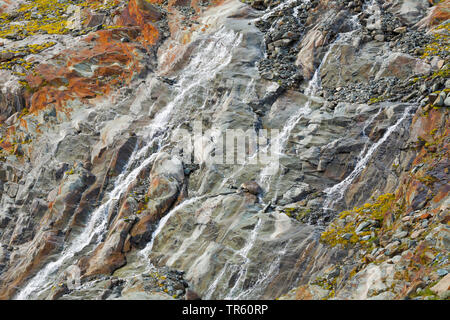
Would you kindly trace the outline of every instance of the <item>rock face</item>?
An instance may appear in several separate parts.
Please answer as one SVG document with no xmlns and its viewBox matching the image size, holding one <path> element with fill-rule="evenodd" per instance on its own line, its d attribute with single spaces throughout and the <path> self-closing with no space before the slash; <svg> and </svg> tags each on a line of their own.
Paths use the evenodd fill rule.
<svg viewBox="0 0 450 320">
<path fill-rule="evenodd" d="M 0 23 L 0 299 L 436 299 L 448 299 L 449 201 L 448 109 L 450 94 L 448 51 L 448 1 L 434 5 L 425 0 L 367 1 L 201 1 L 50 1 L 53 10 L 39 2 L 17 1 L 1 5 Z"/>
</svg>

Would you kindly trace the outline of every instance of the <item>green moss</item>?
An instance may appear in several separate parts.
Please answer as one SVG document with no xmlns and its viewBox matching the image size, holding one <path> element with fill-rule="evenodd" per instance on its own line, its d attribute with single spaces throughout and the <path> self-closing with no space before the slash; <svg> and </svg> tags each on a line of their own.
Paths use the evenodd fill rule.
<svg viewBox="0 0 450 320">
<path fill-rule="evenodd" d="M 63 1 L 57 0 L 30 0 L 20 5 L 15 15 L 11 15 L 4 13 L 0 15 L 0 37 L 5 38 L 17 38 L 21 39 L 38 34 L 65 34 L 69 32 L 66 12 L 70 5 L 74 5 L 82 8 L 88 8 L 94 11 L 109 9 L 116 7 L 122 2 L 118 0 L 96 1 L 68 0 Z"/>
<path fill-rule="evenodd" d="M 375 97 L 371 98 L 368 102 L 369 105 L 385 101 L 386 99 L 386 97 L 382 96 L 378 96 L 380 97 Z"/>
<path fill-rule="evenodd" d="M 351 210 L 344 211 L 339 214 L 338 218 L 341 222 L 346 221 L 348 216 L 352 218 L 342 226 L 342 223 L 338 223 L 335 219 L 321 235 L 321 241 L 330 245 L 333 246 L 340 244 L 345 246 L 359 243 L 366 247 L 372 247 L 376 237 L 372 236 L 369 240 L 361 241 L 360 238 L 373 234 L 368 231 L 363 231 L 356 235 L 356 228 L 362 223 L 369 220 L 379 221 L 377 225 L 372 227 L 379 229 L 385 216 L 389 212 L 393 212 L 402 211 L 396 208 L 395 198 L 393 194 L 388 193 L 378 197 L 373 203 L 367 203 L 360 207 L 356 207 Z M 346 234 L 350 234 L 351 236 L 348 240 L 342 237 Z"/>
<path fill-rule="evenodd" d="M 436 30 L 440 30 L 445 32 L 434 33 L 433 37 L 434 37 L 432 42 L 425 46 L 423 55 L 420 57 L 423 59 L 430 56 L 439 56 L 445 59 L 450 51 L 449 39 L 450 23 L 446 23 L 441 25 L 436 28 Z"/>
<path fill-rule="evenodd" d="M 311 285 L 315 285 L 320 287 L 324 289 L 329 291 L 328 296 L 324 298 L 327 299 L 331 298 L 335 296 L 335 293 L 337 281 L 336 277 L 331 280 L 328 279 L 323 277 L 317 277 L 311 284 Z"/>
<path fill-rule="evenodd" d="M 310 212 L 311 214 L 311 209 L 307 208 L 285 208 L 281 211 L 287 216 L 298 221 L 302 221 Z"/>
</svg>

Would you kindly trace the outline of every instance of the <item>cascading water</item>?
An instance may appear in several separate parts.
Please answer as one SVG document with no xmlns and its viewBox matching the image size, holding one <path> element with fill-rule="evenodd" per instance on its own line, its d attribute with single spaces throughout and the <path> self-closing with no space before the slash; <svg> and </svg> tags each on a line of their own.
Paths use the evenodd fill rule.
<svg viewBox="0 0 450 320">
<path fill-rule="evenodd" d="M 231 30 L 222 28 L 201 42 L 188 65 L 181 74 L 174 93 L 175 98 L 162 109 L 144 130 L 143 134 L 144 138 L 148 143 L 141 149 L 132 154 L 125 169 L 116 180 L 114 188 L 107 196 L 108 200 L 94 211 L 90 216 L 85 228 L 69 244 L 64 247 L 57 260 L 50 262 L 33 277 L 17 294 L 15 298 L 20 300 L 25 299 L 35 298 L 52 286 L 53 277 L 64 267 L 74 263 L 74 257 L 89 246 L 95 247 L 102 241 L 102 237 L 107 230 L 107 219 L 109 210 L 114 206 L 142 170 L 151 164 L 157 154 L 157 150 L 149 156 L 147 155 L 157 139 L 158 150 L 162 147 L 161 132 L 168 129 L 168 124 L 175 110 L 182 108 L 196 90 L 201 90 L 206 83 L 215 77 L 218 72 L 232 60 L 229 51 L 240 43 L 241 39 L 240 35 Z M 138 97 L 138 103 L 142 103 L 146 100 Z M 150 94 L 146 89 L 143 94 Z M 129 169 L 138 164 L 133 170 Z"/>
<path fill-rule="evenodd" d="M 202 199 L 204 197 L 194 197 L 183 201 L 179 204 L 170 210 L 170 212 L 160 219 L 156 228 L 152 235 L 150 242 L 146 245 L 144 249 L 140 250 L 138 253 L 139 261 L 144 263 L 145 268 L 145 273 L 150 272 L 156 268 L 154 266 L 148 258 L 149 255 L 152 250 L 155 239 L 164 228 L 168 220 L 180 210 Z"/>
<path fill-rule="evenodd" d="M 295 114 L 289 118 L 281 133 L 275 138 L 273 143 L 277 146 L 279 155 L 282 155 L 292 131 L 303 117 L 307 114 L 311 112 L 312 97 L 316 95 L 321 88 L 321 81 L 320 74 L 324 61 L 326 61 L 329 55 L 341 39 L 341 35 L 338 35 L 334 42 L 329 47 L 317 69 L 315 71 L 313 76 L 306 87 L 304 91 L 305 96 L 309 97 L 309 98 L 305 105 L 299 108 Z M 263 169 L 260 174 L 259 180 L 258 182 L 264 186 L 269 191 L 272 180 L 274 174 L 272 173 L 278 171 L 278 163 L 271 163 Z M 277 196 L 277 191 L 274 196 L 274 200 Z M 278 178 L 279 181 L 282 177 L 281 175 Z M 353 31 L 348 32 L 352 33 Z"/>
<path fill-rule="evenodd" d="M 272 8 L 266 10 L 266 12 L 257 20 L 265 20 L 274 14 L 282 10 L 295 3 L 301 2 L 305 4 L 307 4 L 311 2 L 308 0 L 298 1 L 300 0 L 288 0 L 284 2 L 283 2 Z"/>
<path fill-rule="evenodd" d="M 391 126 L 388 129 L 380 139 L 375 143 L 365 152 L 366 146 L 363 149 L 359 156 L 359 160 L 355 166 L 353 170 L 345 179 L 333 186 L 324 190 L 327 196 L 324 202 L 324 210 L 332 210 L 334 205 L 344 197 L 345 193 L 351 184 L 359 175 L 364 169 L 367 165 L 370 160 L 371 160 L 372 156 L 377 150 L 390 136 L 409 115 L 414 106 L 408 106 L 405 110 L 402 116 Z M 371 119 L 372 122 L 376 115 Z M 363 130 L 365 131 L 366 126 Z"/>
<path fill-rule="evenodd" d="M 259 231 L 262 226 L 262 219 L 258 219 L 257 223 L 250 234 L 247 244 L 237 252 L 237 255 L 244 259 L 243 265 L 239 267 L 238 273 L 238 277 L 234 285 L 230 290 L 228 294 L 224 299 L 233 299 L 233 298 L 240 286 L 242 286 L 243 279 L 245 279 L 250 260 L 247 255 L 254 245 Z"/>
<path fill-rule="evenodd" d="M 249 271 L 253 266 L 255 262 L 250 254 L 254 250 L 266 221 L 266 219 L 258 216 L 261 212 L 257 214 L 257 220 L 250 232 L 244 245 L 232 255 L 217 272 L 203 294 L 205 298 L 221 297 L 225 299 L 248 299 L 262 296 L 267 286 L 280 271 L 280 266 L 286 254 L 294 243 L 290 240 L 283 241 L 275 239 L 271 241 L 279 241 L 280 250 L 272 262 L 262 267 L 252 286 L 248 288 Z M 207 213 L 202 213 L 196 219 L 198 224 L 176 249 L 164 263 L 169 266 L 175 266 L 195 243 L 199 241 L 207 227 L 199 219 Z M 279 145 L 278 152 L 282 154 L 291 133 L 302 117 L 311 112 L 312 99 L 308 99 L 305 105 L 300 108 L 297 113 L 290 117 L 281 133 L 272 141 L 272 145 Z M 341 35 L 330 46 L 321 63 L 315 72 L 305 91 L 305 95 L 309 97 L 315 95 L 321 87 L 320 78 L 320 72 L 323 64 L 334 47 L 340 41 Z M 142 252 L 143 257 L 149 255 L 153 249 L 155 238 L 159 237 L 164 231 L 166 224 L 170 224 L 172 219 L 176 213 L 182 214 L 182 210 L 178 208 L 167 215 L 161 222 L 158 228 L 154 233 L 151 243 Z M 272 169 L 270 165 L 261 169 L 259 182 L 268 190 L 271 186 L 270 180 L 273 174 L 266 174 Z M 304 247 L 308 246 L 314 237 L 312 232 L 301 241 L 301 245 L 293 249 L 301 251 Z M 252 80 L 245 89 L 244 98 L 252 96 L 255 89 Z M 222 180 L 222 186 L 234 176 L 238 175 L 245 167 L 245 163 L 240 170 L 236 171 L 230 176 Z M 290 225 L 283 233 L 276 228 L 274 232 L 279 238 L 286 232 L 293 232 Z M 229 288 L 222 288 L 223 283 L 233 283 Z M 199 258 L 200 260 L 207 256 L 206 250 Z M 214 218 L 208 215 L 204 218 L 209 221 Z M 200 263 L 198 259 L 192 264 Z M 280 218 L 273 217 L 277 222 Z M 220 216 L 214 219 L 219 220 Z"/>
<path fill-rule="evenodd" d="M 66 247 L 62 251 L 57 260 L 49 263 L 33 277 L 23 289 L 17 294 L 16 299 L 20 300 L 32 298 L 47 289 L 52 285 L 52 281 L 51 276 L 58 272 L 61 267 L 69 262 L 76 254 L 80 252 L 94 240 L 96 244 L 99 243 L 106 228 L 107 220 L 107 215 L 109 210 L 125 191 L 129 185 L 135 180 L 137 176 L 153 159 L 151 156 L 138 167 L 128 173 L 128 164 L 125 170 L 118 178 L 114 188 L 109 195 L 109 199 L 92 213 L 87 223 L 87 225 L 79 235 Z M 129 163 L 133 162 L 134 158 L 139 156 L 141 152 L 134 152 Z"/>
<path fill-rule="evenodd" d="M 38 75 L 47 81 L 29 96 L 34 112 L 15 114 L 8 104 L 19 95 L 16 67 L 3 71 L 10 79 L 0 84 L 9 97 L 1 103 L 2 133 L 0 173 L 0 299 L 188 299 L 192 290 L 203 299 L 382 298 L 401 297 L 409 284 L 400 276 L 388 290 L 378 290 L 383 278 L 374 279 L 369 272 L 403 264 L 379 252 L 385 242 L 368 241 L 374 247 L 369 256 L 364 245 L 332 245 L 353 232 L 353 218 L 368 220 L 370 216 L 347 215 L 344 222 L 334 217 L 336 212 L 355 206 L 371 211 L 370 203 L 378 193 L 395 194 L 405 212 L 434 210 L 427 223 L 412 221 L 429 239 L 447 202 L 441 193 L 446 161 L 431 154 L 442 155 L 447 115 L 430 103 L 447 104 L 447 83 L 433 73 L 446 56 L 434 51 L 426 60 L 414 54 L 428 43 L 430 33 L 443 31 L 439 26 L 427 31 L 425 11 L 437 9 L 413 0 L 406 9 L 373 0 L 358 2 L 294 0 L 244 3 L 234 0 L 179 6 L 164 3 L 147 9 L 130 0 L 118 5 L 125 27 L 103 31 L 89 29 L 88 42 L 69 40 L 86 38 L 75 32 L 54 36 L 55 46 L 34 54 Z M 392 230 L 374 225 L 377 238 L 393 243 L 404 221 L 396 213 Z M 79 91 L 70 86 L 58 86 L 58 78 L 75 73 L 90 87 Z M 96 8 L 111 25 L 114 8 Z M 8 39 L 5 49 L 14 53 L 14 45 L 34 39 Z M 414 98 L 422 102 L 411 122 Z M 432 183 L 419 184 L 426 174 L 438 179 Z M 349 240 L 366 241 L 369 235 L 359 234 Z M 11 26 L 20 22 L 23 15 L 12 17 Z M 98 98 L 81 98 L 90 90 Z M 441 91 L 437 101 L 429 88 Z M 433 139 L 432 147 L 422 143 L 422 139 Z M 38 67 L 39 61 L 45 61 L 49 68 Z M 57 65 L 58 75 L 48 74 Z"/>
<path fill-rule="evenodd" d="M 287 252 L 289 247 L 293 241 L 290 239 L 278 254 L 275 260 L 268 266 L 267 270 L 261 272 L 257 280 L 254 285 L 249 288 L 245 290 L 242 290 L 239 294 L 234 297 L 238 300 L 241 299 L 246 299 L 256 297 L 264 291 L 265 285 L 271 281 L 278 273 L 280 268 L 280 264 L 283 257 Z"/>
<path fill-rule="evenodd" d="M 274 138 L 273 144 L 277 146 L 277 151 L 278 155 L 282 155 L 285 148 L 287 142 L 290 136 L 292 131 L 303 116 L 307 114 L 311 111 L 311 100 L 310 98 L 304 106 L 300 107 L 296 114 L 295 114 L 289 118 L 285 126 L 278 136 Z M 269 163 L 261 172 L 258 182 L 267 190 L 270 190 L 270 186 L 275 172 L 277 172 L 279 168 L 276 162 Z M 318 81 L 318 77 L 315 75 L 305 91 L 311 94 L 314 91 L 311 89 L 317 85 L 314 83 Z M 315 73 L 318 73 L 317 69 Z"/>
<path fill-rule="evenodd" d="M 249 251 L 252 250 L 263 224 L 263 218 L 258 220 L 251 232 L 245 245 L 233 255 L 236 257 L 241 257 L 243 260 L 242 264 L 235 264 L 228 262 L 224 265 L 205 293 L 205 298 L 208 299 L 213 296 L 219 284 L 227 275 L 237 277 L 233 285 L 227 292 L 223 299 L 247 298 L 245 297 L 254 293 L 254 290 L 244 290 L 244 280 L 246 279 L 247 271 L 252 261 L 248 256 Z M 271 144 L 266 146 L 266 151 L 273 145 L 277 146 L 277 152 L 281 154 L 290 135 L 292 130 L 303 116 L 310 112 L 311 100 L 308 101 L 297 113 L 290 117 L 287 124 L 279 135 L 272 140 Z M 273 175 L 274 168 L 272 166 L 277 164 L 272 163 L 262 169 L 260 176 L 259 183 L 267 188 L 270 188 L 270 180 Z M 314 95 L 320 87 L 319 67 L 316 71 L 307 88 L 304 93 L 309 96 Z M 271 269 L 274 273 L 281 260 L 290 242 L 289 242 L 280 253 L 275 262 L 269 265 L 269 271 L 258 280 L 257 285 L 261 284 L 261 279 L 268 279 L 272 274 Z M 236 172 L 231 177 L 224 179 L 222 186 L 233 177 L 242 171 L 245 167 L 246 163 Z M 246 96 L 249 95 L 252 83 L 252 81 L 246 91 Z M 285 7 L 288 3 L 284 3 Z M 260 291 L 264 291 L 260 287 Z"/>
<path fill-rule="evenodd" d="M 244 288 L 244 281 L 246 278 L 248 269 L 252 262 L 247 256 L 248 252 L 253 248 L 261 230 L 260 222 L 263 220 L 259 219 L 257 224 L 252 230 L 246 243 L 235 255 L 244 257 L 244 261 L 242 265 L 237 265 L 227 261 L 208 288 L 205 293 L 205 298 L 211 298 L 216 295 L 216 291 L 220 282 L 231 276 L 234 278 L 234 285 L 228 289 L 224 299 L 245 299 L 259 297 L 263 294 L 267 285 L 278 273 L 281 261 L 292 243 L 289 239 L 273 262 L 267 265 L 260 273 L 254 285 L 249 288 Z M 288 120 L 280 134 L 271 141 L 271 145 L 277 145 L 277 151 L 279 155 L 283 154 L 287 141 L 293 130 L 301 119 L 311 111 L 312 98 L 307 101 L 294 115 L 292 115 Z M 343 35 L 339 35 L 330 46 L 304 92 L 306 96 L 311 97 L 315 95 L 321 88 L 320 74 L 322 66 L 335 46 L 342 40 L 347 40 L 347 34 Z M 272 163 L 262 169 L 260 173 L 258 183 L 262 185 L 265 191 L 270 190 L 274 170 L 273 166 L 278 164 Z M 356 16 L 352 18 L 352 25 L 355 29 L 348 33 L 349 36 L 360 27 Z M 301 245 L 306 247 L 312 239 L 308 238 Z M 270 10 L 266 15 L 272 14 L 277 8 Z M 266 145 L 266 150 L 270 147 Z M 242 252 L 247 253 L 242 256 Z M 290 3 L 286 2 L 284 6 Z M 282 179 L 280 174 L 279 179 Z M 276 198 L 277 194 L 273 197 Z"/>
</svg>

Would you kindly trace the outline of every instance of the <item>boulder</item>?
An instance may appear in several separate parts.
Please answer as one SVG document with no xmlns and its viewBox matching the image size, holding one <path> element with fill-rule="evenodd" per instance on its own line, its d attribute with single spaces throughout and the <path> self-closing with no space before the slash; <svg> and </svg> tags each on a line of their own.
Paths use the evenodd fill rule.
<svg viewBox="0 0 450 320">
<path fill-rule="evenodd" d="M 400 79 L 405 79 L 413 75 L 421 76 L 422 75 L 429 75 L 431 68 L 431 66 L 422 60 L 409 55 L 404 53 L 397 52 L 391 54 L 383 63 L 379 71 L 376 75 L 376 79 L 379 79 L 383 77 L 396 77 Z"/>
<path fill-rule="evenodd" d="M 379 50 L 380 43 L 374 42 L 369 43 L 360 49 L 357 43 L 354 43 L 353 38 L 347 41 L 343 41 L 334 44 L 331 48 L 322 64 L 320 72 L 323 87 L 333 89 L 340 86 L 347 85 L 350 83 L 365 83 L 378 72 L 383 61 L 380 57 Z"/>
<path fill-rule="evenodd" d="M 442 295 L 443 294 L 448 290 L 450 290 L 450 273 L 449 273 L 440 280 L 440 281 L 430 289 L 438 295 Z"/>
<path fill-rule="evenodd" d="M 85 27 L 90 28 L 96 27 L 103 24 L 107 15 L 101 13 L 97 13 L 95 14 L 90 14 L 85 21 L 84 24 Z"/>
<path fill-rule="evenodd" d="M 185 196 L 182 192 L 185 179 L 183 165 L 181 161 L 176 157 L 172 157 L 163 151 L 157 157 L 150 173 L 150 186 L 147 192 L 147 196 L 149 200 L 146 210 L 140 215 L 139 220 L 132 228 L 130 232 L 131 236 L 131 242 L 138 246 L 144 245 L 151 235 L 153 228 L 156 224 L 164 215 L 168 213 L 170 208 L 174 205 L 179 198 Z"/>
<path fill-rule="evenodd" d="M 426 13 L 430 3 L 426 0 L 395 0 L 392 5 L 388 10 L 393 13 L 401 19 L 407 26 L 412 25 L 418 22 Z"/>
<path fill-rule="evenodd" d="M 280 201 L 280 204 L 286 204 L 303 200 L 312 190 L 309 184 L 305 183 L 301 183 L 291 187 L 286 193 L 284 193 L 282 201 Z"/>
<path fill-rule="evenodd" d="M 242 190 L 251 194 L 256 195 L 260 194 L 262 191 L 261 187 L 259 186 L 257 182 L 253 181 L 249 181 L 242 184 L 241 183 L 240 190 Z"/>
</svg>

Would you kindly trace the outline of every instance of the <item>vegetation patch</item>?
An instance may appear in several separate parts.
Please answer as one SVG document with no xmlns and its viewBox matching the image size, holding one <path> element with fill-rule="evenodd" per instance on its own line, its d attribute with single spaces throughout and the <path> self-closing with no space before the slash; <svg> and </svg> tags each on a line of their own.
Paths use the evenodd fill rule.
<svg viewBox="0 0 450 320">
<path fill-rule="evenodd" d="M 311 209 L 307 208 L 300 208 L 290 207 L 288 208 L 284 208 L 282 211 L 283 213 L 289 217 L 298 221 L 304 221 L 304 219 L 310 212 L 311 214 Z"/>
<path fill-rule="evenodd" d="M 12 14 L 4 13 L 0 15 L 0 38 L 23 39 L 30 36 L 38 34 L 65 34 L 69 32 L 68 27 L 67 29 L 69 16 L 68 11 L 69 7 L 76 6 L 82 9 L 87 8 L 94 10 L 104 10 L 113 8 L 120 4 L 120 0 L 96 1 L 68 0 L 30 0 L 25 3 L 20 5 L 18 9 Z"/>
<path fill-rule="evenodd" d="M 436 31 L 433 36 L 433 41 L 424 48 L 424 52 L 421 58 L 423 59 L 430 56 L 438 56 L 444 59 L 448 59 L 449 54 L 450 50 L 449 40 L 450 22 L 447 22 L 435 28 Z"/>
<path fill-rule="evenodd" d="M 375 232 L 381 228 L 383 220 L 386 214 L 397 210 L 394 194 L 388 193 L 378 197 L 373 203 L 367 203 L 360 207 L 356 207 L 351 210 L 341 212 L 336 220 L 334 220 L 321 235 L 321 241 L 332 246 L 339 244 L 341 244 L 345 246 L 358 243 L 362 244 L 363 246 L 370 247 L 372 243 L 377 237 Z M 373 231 L 366 230 L 370 228 Z"/>
<path fill-rule="evenodd" d="M 335 278 L 331 279 L 331 280 L 324 277 L 317 277 L 311 284 L 311 285 L 315 285 L 320 287 L 324 289 L 329 291 L 328 296 L 323 299 L 326 300 L 335 296 L 335 292 L 337 281 L 337 279 Z"/>
</svg>

